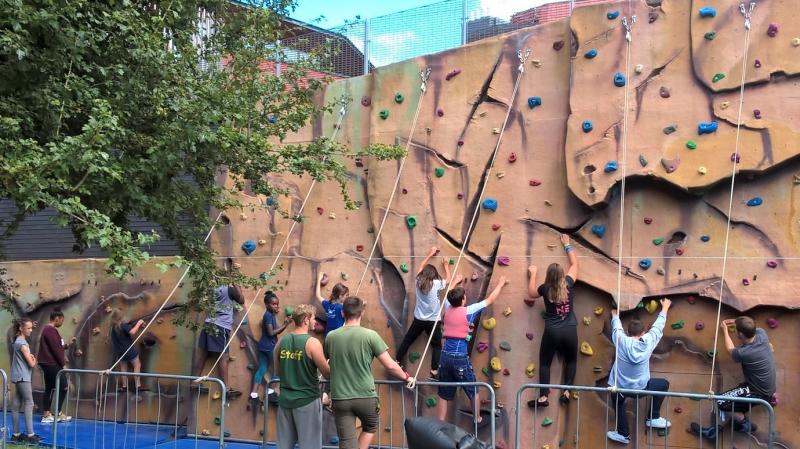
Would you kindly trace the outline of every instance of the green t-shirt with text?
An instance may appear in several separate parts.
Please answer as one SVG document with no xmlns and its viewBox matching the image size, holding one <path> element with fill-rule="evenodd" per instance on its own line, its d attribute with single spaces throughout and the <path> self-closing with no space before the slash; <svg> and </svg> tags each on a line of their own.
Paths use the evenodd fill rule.
<svg viewBox="0 0 800 449">
<path fill-rule="evenodd" d="M 374 359 L 388 350 L 388 346 L 375 331 L 359 326 L 344 326 L 329 333 L 325 340 L 325 355 L 329 359 L 331 374 L 330 378 L 331 400 L 341 400 L 377 397 L 372 370 L 372 363 Z"/>
</svg>

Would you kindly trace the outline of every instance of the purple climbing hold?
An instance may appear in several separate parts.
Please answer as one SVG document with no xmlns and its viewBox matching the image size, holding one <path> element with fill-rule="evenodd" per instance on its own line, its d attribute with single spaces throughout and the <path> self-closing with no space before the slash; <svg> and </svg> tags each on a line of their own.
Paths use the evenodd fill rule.
<svg viewBox="0 0 800 449">
<path fill-rule="evenodd" d="M 768 327 L 772 329 L 774 329 L 778 327 L 779 323 L 777 319 L 775 318 L 768 318 L 766 322 Z"/>
<path fill-rule="evenodd" d="M 442 117 L 444 116 L 444 112 L 443 109 L 440 108 L 436 110 L 437 116 Z"/>
<path fill-rule="evenodd" d="M 458 193 L 457 194 L 457 199 L 459 199 L 459 200 L 464 198 L 464 194 L 460 192 Z"/>
<path fill-rule="evenodd" d="M 758 69 L 759 68 L 761 68 L 762 64 L 760 60 L 758 59 L 757 58 L 754 62 L 754 67 Z"/>
<path fill-rule="evenodd" d="M 534 337 L 533 333 L 526 333 L 526 338 L 532 341 L 534 338 Z"/>
<path fill-rule="evenodd" d="M 562 40 L 558 40 L 560 41 L 555 41 L 552 46 L 555 51 L 560 51 L 564 46 L 564 41 Z"/>
<path fill-rule="evenodd" d="M 745 286 L 749 286 L 750 284 L 750 283 L 749 279 L 745 278 L 742 279 L 742 284 Z"/>
<path fill-rule="evenodd" d="M 738 164 L 740 161 L 740 154 L 738 153 L 732 153 L 730 158 L 731 162 L 734 162 Z"/>
<path fill-rule="evenodd" d="M 698 128 L 698 134 L 702 135 L 705 134 L 710 134 L 716 132 L 718 128 L 718 122 L 714 121 L 709 122 L 703 122 L 699 123 Z"/>
<path fill-rule="evenodd" d="M 367 107 L 371 105 L 371 97 L 367 96 L 363 96 L 361 100 L 361 102 L 362 106 Z"/>
<path fill-rule="evenodd" d="M 510 257 L 508 256 L 499 256 L 497 260 L 499 266 L 509 266 L 510 264 Z"/>
<path fill-rule="evenodd" d="M 592 59 L 596 57 L 598 53 L 597 49 L 595 48 L 593 48 L 584 54 L 584 57 L 587 59 Z"/>
<path fill-rule="evenodd" d="M 670 160 L 662 158 L 661 161 L 662 166 L 668 174 L 673 172 L 677 170 L 680 164 L 680 159 L 677 155 L 675 158 Z"/>
<path fill-rule="evenodd" d="M 755 109 L 754 108 L 753 113 L 755 119 L 761 119 L 762 117 L 761 112 L 759 109 Z"/>
<path fill-rule="evenodd" d="M 704 323 L 701 321 L 697 321 L 695 324 L 695 330 L 700 331 L 704 329 Z"/>
<path fill-rule="evenodd" d="M 249 255 L 254 252 L 257 247 L 257 245 L 256 241 L 252 240 L 246 240 L 242 245 L 241 247 L 245 254 Z"/>
<path fill-rule="evenodd" d="M 778 25 L 775 23 L 770 23 L 767 30 L 767 35 L 774 38 L 778 33 Z"/>
<path fill-rule="evenodd" d="M 663 86 L 661 86 L 659 92 L 660 96 L 665 99 L 670 97 L 671 95 L 670 91 L 667 87 Z"/>
<path fill-rule="evenodd" d="M 775 268 L 778 266 L 778 262 L 775 260 L 768 260 L 766 264 L 769 268 Z"/>
<path fill-rule="evenodd" d="M 621 87 L 625 86 L 626 82 L 625 76 L 622 73 L 618 72 L 614 75 L 613 82 L 616 87 Z"/>
<path fill-rule="evenodd" d="M 479 343 L 478 341 L 477 349 L 479 353 L 482 353 L 486 351 L 489 347 L 488 343 L 481 341 Z"/>
<path fill-rule="evenodd" d="M 445 76 L 446 81 L 449 81 L 459 74 L 461 73 L 461 69 L 455 69 L 451 71 Z"/>
</svg>

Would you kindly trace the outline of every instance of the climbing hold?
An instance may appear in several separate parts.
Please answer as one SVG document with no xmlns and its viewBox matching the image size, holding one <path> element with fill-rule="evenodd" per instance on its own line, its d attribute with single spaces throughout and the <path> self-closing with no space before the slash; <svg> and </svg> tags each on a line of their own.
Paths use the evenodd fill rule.
<svg viewBox="0 0 800 449">
<path fill-rule="evenodd" d="M 659 275 L 665 275 L 665 271 L 663 267 L 659 267 L 658 269 L 657 267 L 656 273 Z"/>
<path fill-rule="evenodd" d="M 650 268 L 652 264 L 652 262 L 650 259 L 646 258 L 639 261 L 639 266 L 641 269 L 646 270 Z"/>
<path fill-rule="evenodd" d="M 542 183 L 541 181 L 532 179 L 530 180 L 529 181 L 529 186 L 535 187 L 541 185 Z"/>
<path fill-rule="evenodd" d="M 605 234 L 606 230 L 605 226 L 601 224 L 596 224 L 591 227 L 591 232 L 597 236 L 599 238 L 603 238 L 604 234 Z"/>
<path fill-rule="evenodd" d="M 362 252 L 364 250 L 364 246 L 360 244 L 358 245 L 356 245 L 356 249 L 358 252 Z"/>
<path fill-rule="evenodd" d="M 412 363 L 412 364 L 419 360 L 421 357 L 420 353 L 418 352 L 411 352 L 408 357 L 410 363 Z"/>
<path fill-rule="evenodd" d="M 696 298 L 695 297 L 690 295 L 690 296 L 687 297 L 687 302 L 690 304 L 695 304 L 696 300 Z"/>
<path fill-rule="evenodd" d="M 670 98 L 671 94 L 670 90 L 666 87 L 665 86 L 661 86 L 659 90 L 659 93 L 662 98 Z"/>
<path fill-rule="evenodd" d="M 513 163 L 516 162 L 517 158 L 516 153 L 512 152 L 511 152 L 508 157 L 508 161 L 509 163 Z"/>
<path fill-rule="evenodd" d="M 464 145 L 464 141 L 463 140 L 459 140 L 458 142 L 457 140 L 457 144 L 458 146 L 462 146 Z"/>
<path fill-rule="evenodd" d="M 712 78 L 712 83 L 716 83 L 719 81 L 720 81 L 725 78 L 725 75 L 722 73 L 716 73 Z"/>
<path fill-rule="evenodd" d="M 776 268 L 778 264 L 776 260 L 768 260 L 766 264 L 769 268 Z"/>
<path fill-rule="evenodd" d="M 710 241 L 710 236 L 706 234 L 702 235 L 700 236 L 701 241 L 706 242 Z"/>
<path fill-rule="evenodd" d="M 598 53 L 598 52 L 596 48 L 592 48 L 584 54 L 584 57 L 587 59 L 592 59 L 596 57 Z"/>
<path fill-rule="evenodd" d="M 541 97 L 536 96 L 532 96 L 528 98 L 527 103 L 530 109 L 532 109 L 538 106 L 542 105 L 542 101 Z"/>
<path fill-rule="evenodd" d="M 653 220 L 651 217 L 644 217 L 644 219 L 643 220 L 646 225 L 648 225 L 652 224 Z"/>
<path fill-rule="evenodd" d="M 220 391 L 215 391 L 212 395 L 212 399 L 215 400 L 219 400 L 221 398 L 221 394 Z"/>
<path fill-rule="evenodd" d="M 706 352 L 707 357 L 712 358 L 715 356 L 716 352 L 715 350 L 710 350 Z"/>
<path fill-rule="evenodd" d="M 483 209 L 490 210 L 494 212 L 497 210 L 498 205 L 497 200 L 496 200 L 492 198 L 486 198 L 482 203 L 482 205 Z"/>
<path fill-rule="evenodd" d="M 532 333 L 526 333 L 525 335 L 527 339 L 529 339 L 531 342 L 534 338 L 534 334 Z"/>
<path fill-rule="evenodd" d="M 407 264 L 403 263 L 401 263 L 399 267 L 399 268 L 403 273 L 407 273 L 409 272 L 409 268 L 408 268 Z"/>
<path fill-rule="evenodd" d="M 479 353 L 482 353 L 486 351 L 489 347 L 488 343 L 481 341 L 482 342 L 478 342 L 477 349 Z"/>
<path fill-rule="evenodd" d="M 367 107 L 371 105 L 371 97 L 367 96 L 363 96 L 361 100 L 361 102 L 362 106 Z"/>
<path fill-rule="evenodd" d="M 677 155 L 675 158 L 670 160 L 663 158 L 661 160 L 661 164 L 662 166 L 668 174 L 676 171 L 680 163 L 680 159 Z"/>
<path fill-rule="evenodd" d="M 502 370 L 502 366 L 501 362 L 499 358 L 495 356 L 490 359 L 490 366 L 492 370 L 496 372 L 500 372 Z"/>
<path fill-rule="evenodd" d="M 452 266 L 455 265 L 455 258 L 451 257 L 450 257 L 448 261 L 448 264 Z"/>
<path fill-rule="evenodd" d="M 497 260 L 499 266 L 509 266 L 510 264 L 510 258 L 507 256 L 499 256 Z"/>
<path fill-rule="evenodd" d="M 753 114 L 755 119 L 760 119 L 762 118 L 761 111 L 758 109 L 754 109 Z"/>
<path fill-rule="evenodd" d="M 684 251 L 684 249 L 682 248 L 676 248 L 675 251 L 676 255 L 683 255 Z"/>
<path fill-rule="evenodd" d="M 588 120 L 584 120 L 586 121 L 583 121 L 581 126 L 583 131 L 586 133 L 591 132 L 593 128 L 592 122 Z"/>
<path fill-rule="evenodd" d="M 704 323 L 701 321 L 697 321 L 695 324 L 695 329 L 696 331 L 700 331 L 704 329 Z"/>
<path fill-rule="evenodd" d="M 479 279 L 479 275 L 476 271 L 472 273 L 471 277 L 471 281 L 477 281 Z"/>
<path fill-rule="evenodd" d="M 590 325 L 592 320 L 591 317 L 587 316 L 584 316 L 582 320 L 584 325 Z"/>
<path fill-rule="evenodd" d="M 205 436 L 209 436 L 210 435 L 210 431 L 207 429 L 202 429 L 201 431 L 201 435 Z"/>
<path fill-rule="evenodd" d="M 677 131 L 677 126 L 675 123 L 674 125 L 670 125 L 664 128 L 663 129 L 663 133 L 667 135 L 669 135 Z"/>
<path fill-rule="evenodd" d="M 379 111 L 379 117 L 384 120 L 386 120 L 389 116 L 389 111 L 386 109 Z"/>
<path fill-rule="evenodd" d="M 461 200 L 462 199 L 464 198 L 464 194 L 462 192 L 458 192 L 460 193 L 457 193 L 457 199 Z"/>
<path fill-rule="evenodd" d="M 500 171 L 496 173 L 496 177 L 499 179 L 501 179 L 505 176 L 505 172 L 504 171 Z"/>
<path fill-rule="evenodd" d="M 704 175 L 708 172 L 707 171 L 706 167 L 702 166 L 701 166 L 699 167 L 698 168 L 698 173 L 702 175 Z"/>
<path fill-rule="evenodd" d="M 760 197 L 754 197 L 749 200 L 746 203 L 748 207 L 753 207 L 760 206 L 763 202 L 762 198 Z"/>
<path fill-rule="evenodd" d="M 438 177 L 443 177 L 445 173 L 445 168 L 441 167 L 437 167 L 436 169 L 435 167 L 435 176 Z"/>
<path fill-rule="evenodd" d="M 712 31 L 708 32 L 707 31 L 704 35 L 704 38 L 709 41 L 714 39 L 716 35 L 716 33 Z"/>
<path fill-rule="evenodd" d="M 496 320 L 493 316 L 489 318 L 482 321 L 482 327 L 486 330 L 491 330 L 495 328 L 496 324 Z"/>
<path fill-rule="evenodd" d="M 503 310 L 502 314 L 507 317 L 512 313 L 512 310 L 510 306 L 508 306 Z"/>
<path fill-rule="evenodd" d="M 712 7 L 708 6 L 699 9 L 699 14 L 701 18 L 712 18 L 716 16 L 716 9 Z"/>
<path fill-rule="evenodd" d="M 482 369 L 481 367 L 481 372 L 487 377 L 491 376 L 490 375 L 489 370 L 487 367 L 483 367 Z"/>
<path fill-rule="evenodd" d="M 593 350 L 589 343 L 585 341 L 582 341 L 580 345 L 580 350 L 581 354 L 588 356 L 592 356 L 593 354 Z"/>
<path fill-rule="evenodd" d="M 704 134 L 708 134 L 716 132 L 718 128 L 718 122 L 714 121 L 709 122 L 701 122 L 698 126 L 698 134 L 702 135 Z"/>
<path fill-rule="evenodd" d="M 734 162 L 738 164 L 740 161 L 740 154 L 738 153 L 732 153 L 730 159 L 731 162 Z"/>
<path fill-rule="evenodd" d="M 267 119 L 270 124 L 274 124 L 278 122 L 278 117 L 274 114 L 269 114 L 267 117 Z"/>
<path fill-rule="evenodd" d="M 562 40 L 558 40 L 560 41 L 555 41 L 552 46 L 555 51 L 559 51 L 563 48 L 564 44 L 564 41 Z"/>
<path fill-rule="evenodd" d="M 542 422 L 542 426 L 545 427 L 549 426 L 553 424 L 553 420 L 551 418 L 547 417 L 546 416 Z"/>
<path fill-rule="evenodd" d="M 394 101 L 399 104 L 400 102 L 401 104 L 404 100 L 404 97 L 402 93 L 398 92 L 399 93 L 396 93 L 394 97 Z"/>
<path fill-rule="evenodd" d="M 500 134 L 500 128 L 498 127 L 496 127 L 492 129 L 492 133 L 495 134 Z"/>
<path fill-rule="evenodd" d="M 615 19 L 620 16 L 620 11 L 618 10 L 615 10 L 607 12 L 607 19 L 611 20 Z"/>
<path fill-rule="evenodd" d="M 411 215 L 410 215 L 406 217 L 406 224 L 408 228 L 409 229 L 413 229 L 417 224 L 417 220 L 415 216 Z"/>
<path fill-rule="evenodd" d="M 678 330 L 684 328 L 685 324 L 686 323 L 682 320 L 680 320 L 676 322 L 671 324 L 671 328 L 674 330 Z"/>
<path fill-rule="evenodd" d="M 689 149 L 693 150 L 697 148 L 697 144 L 692 140 L 690 140 L 686 142 L 686 147 Z"/>
<path fill-rule="evenodd" d="M 682 408 L 680 407 L 676 407 L 675 406 L 674 411 L 677 414 L 681 414 L 682 412 Z"/>
<path fill-rule="evenodd" d="M 618 167 L 618 165 L 617 161 L 613 160 L 608 162 L 607 162 L 604 168 L 604 173 L 609 173 L 617 171 Z"/>
<path fill-rule="evenodd" d="M 614 75 L 613 82 L 616 87 L 621 87 L 625 86 L 626 82 L 625 76 L 622 73 L 618 72 Z"/>
<path fill-rule="evenodd" d="M 535 364 L 533 363 L 529 363 L 526 368 L 525 372 L 527 376 L 527 377 L 532 378 L 534 374 L 535 370 Z"/>
<path fill-rule="evenodd" d="M 634 68 L 634 70 L 636 74 L 640 74 L 643 72 L 644 66 L 641 64 L 637 64 Z"/>
<path fill-rule="evenodd" d="M 593 309 L 593 313 L 597 316 L 599 316 L 603 314 L 604 312 L 604 308 L 602 307 L 596 307 Z"/>
<path fill-rule="evenodd" d="M 596 373 L 601 373 L 603 370 L 601 366 L 594 366 L 593 368 L 593 372 Z"/>
<path fill-rule="evenodd" d="M 778 33 L 778 25 L 775 23 L 770 23 L 767 30 L 767 35 L 770 37 L 775 37 Z"/>
<path fill-rule="evenodd" d="M 773 329 L 777 328 L 779 324 L 777 319 L 775 318 L 770 318 L 768 319 L 767 319 L 766 323 L 769 328 Z"/>
<path fill-rule="evenodd" d="M 492 224 L 491 228 L 492 228 L 493 231 L 496 231 L 500 229 L 501 227 L 501 225 L 499 224 Z"/>
<path fill-rule="evenodd" d="M 502 384 L 503 383 L 498 380 L 494 380 L 492 385 L 494 389 L 498 389 L 501 388 Z"/>
<path fill-rule="evenodd" d="M 647 311 L 647 312 L 651 314 L 655 313 L 656 310 L 658 310 L 658 302 L 654 300 L 650 300 L 650 301 L 646 303 L 644 307 Z"/>
<path fill-rule="evenodd" d="M 247 240 L 242 244 L 241 248 L 245 253 L 245 254 L 249 255 L 254 252 L 257 247 L 257 242 L 253 240 Z"/>
<path fill-rule="evenodd" d="M 442 117 L 444 116 L 444 112 L 443 109 L 439 108 L 440 109 L 437 109 L 436 113 L 438 117 Z"/>
<path fill-rule="evenodd" d="M 245 340 L 241 340 L 239 344 L 240 349 L 245 349 L 247 346 L 247 341 Z"/>
<path fill-rule="evenodd" d="M 449 81 L 461 73 L 461 69 L 455 69 L 447 73 L 446 78 L 445 76 L 446 81 Z"/>
<path fill-rule="evenodd" d="M 339 444 L 339 437 L 335 435 L 336 436 L 331 437 L 330 442 L 330 444 L 335 446 Z"/>
<path fill-rule="evenodd" d="M 745 286 L 749 286 L 750 284 L 750 283 L 749 279 L 745 278 L 742 279 L 742 284 Z"/>
<path fill-rule="evenodd" d="M 511 351 L 511 347 L 509 343 L 506 341 L 502 341 L 499 345 L 500 349 L 504 350 L 505 351 Z"/>
<path fill-rule="evenodd" d="M 545 205 L 550 207 L 553 206 L 552 202 L 548 200 L 544 200 L 544 203 Z"/>
<path fill-rule="evenodd" d="M 436 406 L 438 402 L 437 398 L 435 396 L 431 395 L 432 396 L 428 396 L 425 401 L 427 407 L 431 408 Z"/>
<path fill-rule="evenodd" d="M 321 287 L 325 287 L 329 282 L 329 278 L 327 274 L 328 273 L 323 273 L 322 277 L 320 281 L 320 285 Z"/>
<path fill-rule="evenodd" d="M 796 37 L 791 40 L 791 45 L 794 47 L 800 47 L 800 37 Z"/>
</svg>

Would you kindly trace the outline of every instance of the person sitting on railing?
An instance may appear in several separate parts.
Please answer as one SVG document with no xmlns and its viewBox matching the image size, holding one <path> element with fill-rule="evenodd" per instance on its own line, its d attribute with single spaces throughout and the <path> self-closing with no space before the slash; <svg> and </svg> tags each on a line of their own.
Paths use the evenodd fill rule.
<svg viewBox="0 0 800 449">
<path fill-rule="evenodd" d="M 611 369 L 608 384 L 617 388 L 652 391 L 669 391 L 669 382 L 662 378 L 651 378 L 649 362 L 652 353 L 662 337 L 671 301 L 665 298 L 660 301 L 662 309 L 649 331 L 644 332 L 644 324 L 638 319 L 631 320 L 627 327 L 627 335 L 625 335 L 617 310 L 612 310 L 612 341 L 616 348 L 616 356 L 614 364 Z M 619 443 L 626 444 L 630 443 L 630 435 L 625 405 L 628 398 L 638 399 L 638 395 L 616 393 L 612 398 L 616 406 L 616 430 L 608 431 L 607 438 Z M 660 409 L 665 396 L 652 396 L 648 419 L 644 422 L 648 428 L 665 429 L 672 425 L 668 420 L 660 416 Z"/>
<path fill-rule="evenodd" d="M 773 355 L 768 336 L 764 329 L 757 328 L 753 319 L 745 315 L 734 319 L 723 320 L 720 324 L 725 343 L 726 350 L 730 353 L 733 361 L 741 364 L 745 382 L 719 395 L 734 398 L 759 398 L 771 403 L 776 390 L 776 369 Z M 749 420 L 747 415 L 752 407 L 752 403 L 723 400 L 718 400 L 717 405 L 719 409 L 719 422 L 715 425 L 700 429 L 699 423 L 691 423 L 690 431 L 696 434 L 700 433 L 706 438 L 715 439 L 720 429 L 728 423 L 728 414 L 733 414 L 733 426 L 736 431 L 750 433 L 757 430 L 756 425 Z M 729 326 L 735 326 L 738 339 L 742 343 L 740 347 L 735 346 L 729 332 Z M 717 420 L 712 410 L 712 422 Z"/>
<path fill-rule="evenodd" d="M 367 449 L 378 429 L 379 416 L 379 402 L 372 370 L 372 361 L 377 358 L 389 374 L 412 385 L 414 379 L 400 367 L 388 353 L 388 346 L 375 331 L 361 326 L 361 319 L 366 303 L 358 297 L 349 297 L 343 302 L 344 326 L 329 333 L 325 341 L 324 348 L 330 364 L 330 390 L 335 423 L 339 438 L 339 449 Z M 356 417 L 361 421 L 362 433 L 358 437 L 356 431 Z"/>
<path fill-rule="evenodd" d="M 280 375 L 281 394 L 278 401 L 277 424 L 277 449 L 294 449 L 296 442 L 302 449 L 320 449 L 322 444 L 322 406 L 319 394 L 319 381 L 318 370 L 327 379 L 330 375 L 330 367 L 325 357 L 322 345 L 319 340 L 309 335 L 309 331 L 315 327 L 315 309 L 312 305 L 303 304 L 296 307 L 292 316 L 295 328 L 291 333 L 282 337 L 276 351 L 276 374 Z"/>
<path fill-rule="evenodd" d="M 443 328 L 444 342 L 440 362 L 439 381 L 444 383 L 449 382 L 475 383 L 476 379 L 469 355 L 467 338 L 469 334 L 470 324 L 475 316 L 485 308 L 493 304 L 508 281 L 502 275 L 493 290 L 483 301 L 466 306 L 466 297 L 464 289 L 458 286 L 448 292 L 443 319 Z M 448 403 L 454 400 L 458 386 L 438 386 L 438 395 L 441 400 L 437 403 L 437 418 L 445 422 L 448 409 Z M 475 385 L 463 385 L 462 388 L 473 404 L 472 411 L 475 423 L 479 423 L 483 420 L 480 414 L 480 399 Z M 454 281 L 455 285 L 459 285 L 463 278 L 459 273 Z"/>
</svg>

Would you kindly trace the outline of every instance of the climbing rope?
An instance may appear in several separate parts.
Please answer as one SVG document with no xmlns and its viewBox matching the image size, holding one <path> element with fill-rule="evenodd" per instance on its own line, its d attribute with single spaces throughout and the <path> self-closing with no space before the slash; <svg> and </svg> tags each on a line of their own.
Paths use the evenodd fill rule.
<svg viewBox="0 0 800 449">
<path fill-rule="evenodd" d="M 520 50 L 517 53 L 519 61 L 518 72 L 500 132 L 487 169 L 484 176 L 485 181 L 479 193 L 467 232 L 464 235 L 464 240 L 461 247 L 452 272 L 453 274 L 447 284 L 444 294 L 445 298 L 453 286 L 453 282 L 457 276 L 459 266 L 466 248 L 469 242 L 480 209 L 480 205 L 488 183 L 502 140 L 518 90 L 521 79 L 525 72 L 525 64 L 531 52 L 529 48 L 524 51 Z M 442 300 L 434 322 L 434 328 L 438 325 L 447 299 Z M 435 332 L 431 332 L 428 337 L 425 347 L 420 360 L 424 360 L 432 341 Z M 413 379 L 417 379 L 423 363 L 419 363 Z"/>
<path fill-rule="evenodd" d="M 732 157 L 732 161 L 729 203 L 728 207 L 723 259 L 719 293 L 719 299 L 717 311 L 711 369 L 709 376 L 709 394 L 714 394 L 713 388 L 714 380 L 714 369 L 716 361 L 718 339 L 719 335 L 721 313 L 727 264 L 727 259 L 729 240 L 731 225 L 731 217 L 736 174 L 736 168 L 739 158 L 740 133 L 742 118 L 745 83 L 746 79 L 746 68 L 749 42 L 751 27 L 751 20 L 752 14 L 756 5 L 756 1 L 751 1 L 747 10 L 744 2 L 740 3 L 739 9 L 744 19 L 745 34 L 742 61 L 738 111 L 736 129 L 734 153 Z"/>
<path fill-rule="evenodd" d="M 357 296 L 363 283 L 370 266 L 373 257 L 377 247 L 394 199 L 408 155 L 410 147 L 417 123 L 418 118 L 423 102 L 424 97 L 427 90 L 427 84 L 431 71 L 431 67 L 427 67 L 418 74 L 421 78 L 420 95 L 405 148 L 405 154 L 401 161 L 387 205 L 378 230 L 375 237 L 372 247 L 366 262 L 365 267 L 355 290 L 355 296 Z"/>
<path fill-rule="evenodd" d="M 249 315 L 252 309 L 263 289 L 263 286 L 256 291 L 245 312 L 235 328 L 230 334 L 223 349 L 212 365 L 207 374 L 198 378 L 197 381 L 201 381 L 208 378 L 214 370 L 222 358 L 226 356 L 226 353 L 233 339 Z M 293 221 L 280 248 L 272 264 L 267 272 L 267 276 L 271 275 L 281 257 L 282 253 L 287 246 L 293 232 L 298 223 L 297 219 Z M 349 100 L 343 98 L 340 106 L 338 119 L 331 136 L 330 140 L 335 141 L 342 122 L 346 114 Z M 297 212 L 297 216 L 302 216 L 303 211 L 317 183 L 315 178 L 310 185 L 308 190 Z"/>
</svg>

